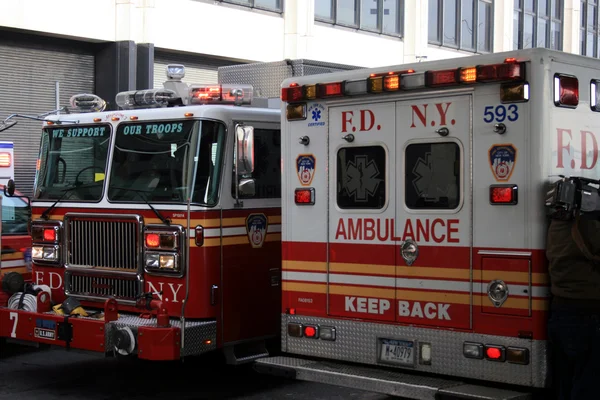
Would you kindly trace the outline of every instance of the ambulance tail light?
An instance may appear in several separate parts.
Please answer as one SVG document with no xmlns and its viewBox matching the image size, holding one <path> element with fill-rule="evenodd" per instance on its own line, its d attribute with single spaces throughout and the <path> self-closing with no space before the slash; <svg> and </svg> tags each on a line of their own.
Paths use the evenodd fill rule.
<svg viewBox="0 0 600 400">
<path fill-rule="evenodd" d="M 500 99 L 502 103 L 510 103 L 527 102 L 529 99 L 529 84 L 524 82 L 522 83 L 502 83 L 500 90 Z"/>
<path fill-rule="evenodd" d="M 287 332 L 288 336 L 293 337 L 300 338 L 317 339 L 329 341 L 336 341 L 336 328 L 332 326 L 322 326 L 314 324 L 310 324 L 304 325 L 300 323 L 290 322 L 287 326 Z"/>
<path fill-rule="evenodd" d="M 451 70 L 428 71 L 425 74 L 425 83 L 427 87 L 433 87 L 453 85 L 457 84 L 459 81 L 459 69 L 449 69 Z"/>
<path fill-rule="evenodd" d="M 304 90 L 302 86 L 300 86 L 296 83 L 291 83 L 289 88 L 282 88 L 281 95 L 281 100 L 287 102 L 291 103 L 301 101 L 304 99 Z"/>
<path fill-rule="evenodd" d="M 554 102 L 556 106 L 570 108 L 576 108 L 579 101 L 579 94 L 578 79 L 574 76 L 562 74 L 554 74 Z"/>
<path fill-rule="evenodd" d="M 12 158 L 11 153 L 7 152 L 0 152 L 0 167 L 10 167 L 12 163 Z"/>
<path fill-rule="evenodd" d="M 293 103 L 286 106 L 286 117 L 288 121 L 306 120 L 307 115 L 307 111 L 306 103 Z"/>
<path fill-rule="evenodd" d="M 149 273 L 153 273 L 173 275 L 181 275 L 183 262 L 181 251 L 184 240 L 184 231 L 182 227 L 172 225 L 167 227 L 160 225 L 153 226 L 147 225 L 144 234 L 144 263 L 145 271 Z"/>
<path fill-rule="evenodd" d="M 211 103 L 243 105 L 251 104 L 253 96 L 253 85 L 235 84 L 226 84 L 220 85 L 190 85 L 189 92 L 190 104 L 206 104 Z"/>
<path fill-rule="evenodd" d="M 495 205 L 516 205 L 518 202 L 518 185 L 490 185 L 490 204 Z"/>
<path fill-rule="evenodd" d="M 334 82 L 336 83 L 316 84 L 316 92 L 317 98 L 323 98 L 338 97 L 343 96 L 344 92 L 344 86 L 343 82 Z"/>
<path fill-rule="evenodd" d="M 315 189 L 313 188 L 302 188 L 300 189 L 296 189 L 295 192 L 295 203 L 298 205 L 314 205 L 315 203 Z"/>
<path fill-rule="evenodd" d="M 319 327 L 314 325 L 305 325 L 303 328 L 304 337 L 316 339 L 319 337 Z"/>
<path fill-rule="evenodd" d="M 148 89 L 146 90 L 138 90 L 121 92 L 116 95 L 115 100 L 118 106 L 124 109 L 157 108 L 166 107 L 169 103 L 169 101 L 178 97 L 174 91 L 167 89 Z"/>
<path fill-rule="evenodd" d="M 488 360 L 493 361 L 504 362 L 506 358 L 506 352 L 504 347 L 502 346 L 490 345 L 486 345 L 485 348 L 485 358 Z"/>
</svg>

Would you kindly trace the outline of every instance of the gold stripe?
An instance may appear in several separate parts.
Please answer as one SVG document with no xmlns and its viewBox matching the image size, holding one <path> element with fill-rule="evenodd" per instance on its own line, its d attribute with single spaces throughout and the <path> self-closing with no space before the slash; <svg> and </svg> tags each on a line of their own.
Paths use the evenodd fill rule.
<svg viewBox="0 0 600 400">
<path fill-rule="evenodd" d="M 11 272 L 16 272 L 22 274 L 27 273 L 27 271 L 26 267 L 2 267 L 1 270 L 2 274 L 5 274 Z"/>
<path fill-rule="evenodd" d="M 1 260 L 9 261 L 10 260 L 15 260 L 24 259 L 24 254 L 21 252 L 16 252 L 14 253 L 4 254 L 1 256 Z"/>
<path fill-rule="evenodd" d="M 427 268 L 415 269 L 414 267 L 398 266 L 398 273 L 399 277 L 412 277 L 435 278 L 441 278 L 469 280 L 470 278 L 470 271 L 467 269 L 465 269 L 433 268 L 435 267 Z"/>
<path fill-rule="evenodd" d="M 279 216 L 269 216 L 268 219 L 269 224 L 280 224 L 282 219 L 281 218 L 280 214 Z"/>
<path fill-rule="evenodd" d="M 282 290 L 287 291 L 302 292 L 317 293 L 326 294 L 326 286 L 323 284 L 312 284 L 300 283 L 282 282 Z"/>
<path fill-rule="evenodd" d="M 315 262 L 293 261 L 288 261 L 284 260 L 282 263 L 282 270 L 300 270 L 309 271 L 326 272 L 327 268 L 327 263 L 323 262 Z"/>
</svg>

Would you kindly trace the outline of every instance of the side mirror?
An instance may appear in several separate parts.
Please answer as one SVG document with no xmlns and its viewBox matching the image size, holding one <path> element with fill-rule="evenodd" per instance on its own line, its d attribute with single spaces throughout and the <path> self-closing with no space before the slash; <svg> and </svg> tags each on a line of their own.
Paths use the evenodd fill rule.
<svg viewBox="0 0 600 400">
<path fill-rule="evenodd" d="M 253 197 L 255 194 L 255 183 L 254 179 L 242 179 L 239 184 L 238 187 L 238 191 L 241 196 L 246 197 Z"/>
<path fill-rule="evenodd" d="M 236 150 L 237 154 L 236 167 L 236 171 L 238 175 L 242 175 L 252 173 L 254 169 L 254 157 L 253 134 L 253 126 L 236 125 L 235 129 L 237 146 Z"/>
<path fill-rule="evenodd" d="M 11 197 L 14 195 L 15 187 L 15 183 L 13 179 L 9 179 L 8 183 L 7 184 L 4 188 L 4 194 L 9 197 Z"/>
</svg>

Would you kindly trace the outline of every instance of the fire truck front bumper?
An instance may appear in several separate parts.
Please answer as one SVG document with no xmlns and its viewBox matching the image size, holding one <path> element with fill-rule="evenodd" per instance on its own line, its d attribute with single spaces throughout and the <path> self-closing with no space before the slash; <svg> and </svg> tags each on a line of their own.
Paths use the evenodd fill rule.
<svg viewBox="0 0 600 400">
<path fill-rule="evenodd" d="M 334 361 L 324 361 L 282 356 L 258 359 L 253 366 L 260 373 L 307 381 L 316 382 L 346 387 L 410 399 L 431 400 L 453 399 L 502 400 L 528 400 L 533 398 L 531 393 L 522 392 L 487 386 L 481 386 L 451 379 L 445 379 L 421 374 L 405 373 L 386 369 L 367 367 Z"/>
<path fill-rule="evenodd" d="M 0 307 L 0 338 L 24 343 L 49 345 L 100 353 L 104 355 L 135 355 L 139 358 L 150 360 L 175 360 L 185 356 L 205 353 L 216 349 L 216 321 L 186 321 L 184 330 L 180 320 L 171 318 L 158 324 L 156 316 L 145 318 L 138 315 L 117 313 L 116 308 L 107 301 L 103 311 L 98 316 L 60 315 L 52 311 L 46 312 L 34 312 Z"/>
</svg>

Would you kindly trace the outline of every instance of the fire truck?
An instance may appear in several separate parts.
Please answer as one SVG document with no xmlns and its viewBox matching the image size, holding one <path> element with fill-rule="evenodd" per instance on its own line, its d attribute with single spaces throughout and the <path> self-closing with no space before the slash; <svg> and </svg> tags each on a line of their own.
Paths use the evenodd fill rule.
<svg viewBox="0 0 600 400">
<path fill-rule="evenodd" d="M 599 60 L 543 49 L 518 51 L 285 79 L 282 85 L 283 213 L 282 228 L 282 355 L 257 360 L 255 366 L 259 371 L 418 399 L 451 398 L 504 399 L 529 398 L 550 386 L 546 325 L 551 297 L 545 250 L 547 222 L 544 204 L 547 185 L 563 176 L 599 177 L 598 146 L 600 139 L 600 66 Z"/>
<path fill-rule="evenodd" d="M 44 113 L 39 155 L 34 186 L 31 221 L 33 277 L 35 284 L 10 307 L 0 307 L 0 336 L 18 342 L 35 343 L 125 357 L 131 356 L 149 360 L 173 360 L 221 349 L 228 363 L 243 363 L 268 354 L 268 340 L 279 345 L 281 252 L 280 82 L 264 72 L 275 69 L 280 75 L 330 71 L 344 66 L 295 60 L 256 66 L 243 66 L 220 73 L 219 84 L 185 84 L 185 66 L 169 64 L 164 88 L 122 92 L 116 95 L 117 111 L 106 110 L 106 101 L 93 94 L 71 96 L 70 106 L 58 114 Z M 226 81 L 228 76 L 248 74 L 249 81 L 257 77 L 270 78 L 263 88 Z M 2 129 L 7 129 L 16 121 L 13 115 L 4 121 Z M 275 87 L 275 99 L 268 99 L 269 85 Z M 262 97 L 253 95 L 260 88 Z"/>
</svg>

